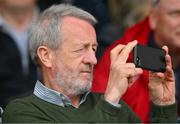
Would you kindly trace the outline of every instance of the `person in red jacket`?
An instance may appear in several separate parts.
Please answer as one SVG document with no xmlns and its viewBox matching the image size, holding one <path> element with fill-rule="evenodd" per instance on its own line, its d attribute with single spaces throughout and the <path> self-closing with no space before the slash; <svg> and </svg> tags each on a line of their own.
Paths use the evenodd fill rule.
<svg viewBox="0 0 180 124">
<path fill-rule="evenodd" d="M 180 92 L 180 34 L 180 0 L 153 0 L 153 7 L 152 11 L 146 19 L 141 22 L 130 28 L 125 32 L 123 37 L 116 41 L 107 49 L 105 53 L 94 68 L 94 76 L 92 88 L 92 91 L 95 92 L 103 93 L 106 89 L 107 84 L 109 76 L 110 68 L 110 52 L 113 48 L 119 44 L 126 44 L 133 40 L 138 40 L 139 44 L 160 48 L 164 45 L 168 46 L 170 50 L 170 54 L 172 57 L 173 64 L 173 68 L 175 72 L 176 78 L 176 87 L 177 101 L 180 96 L 179 90 Z M 149 74 L 147 70 L 144 70 L 142 75 L 137 77 L 132 80 L 132 84 L 123 96 L 123 98 L 134 111 L 142 120 L 144 122 L 148 122 L 150 114 L 150 100 L 148 88 L 149 78 Z M 132 62 L 133 58 L 132 53 L 131 53 L 128 59 L 129 62 Z"/>
</svg>

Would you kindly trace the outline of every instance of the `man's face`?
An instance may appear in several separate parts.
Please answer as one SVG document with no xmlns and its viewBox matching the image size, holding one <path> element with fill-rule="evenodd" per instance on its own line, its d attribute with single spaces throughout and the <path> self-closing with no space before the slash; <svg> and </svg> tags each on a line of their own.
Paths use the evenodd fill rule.
<svg viewBox="0 0 180 124">
<path fill-rule="evenodd" d="M 172 49 L 178 48 L 176 49 L 180 50 L 180 0 L 161 0 L 159 4 L 155 10 L 156 11 L 153 11 L 155 16 L 152 17 L 152 19 L 154 22 L 154 26 L 151 27 L 153 28 L 155 33 L 155 37 L 157 41 L 163 42 L 162 46 L 163 45 L 167 45 L 171 48 L 170 49 L 174 48 Z"/>
<path fill-rule="evenodd" d="M 3 0 L 3 5 L 6 10 L 11 11 L 15 13 L 23 13 L 23 11 L 26 11 L 30 9 L 34 6 L 35 6 L 36 0 Z"/>
<path fill-rule="evenodd" d="M 97 62 L 95 55 L 95 52 L 97 48 L 96 35 L 94 28 L 87 22 L 73 17 L 64 17 L 62 20 L 62 27 L 63 41 L 59 48 L 56 52 L 55 54 L 56 54 L 54 61 L 55 76 L 55 80 L 66 94 L 71 95 L 79 95 L 91 89 L 92 75 L 93 71 L 93 67 Z"/>
</svg>

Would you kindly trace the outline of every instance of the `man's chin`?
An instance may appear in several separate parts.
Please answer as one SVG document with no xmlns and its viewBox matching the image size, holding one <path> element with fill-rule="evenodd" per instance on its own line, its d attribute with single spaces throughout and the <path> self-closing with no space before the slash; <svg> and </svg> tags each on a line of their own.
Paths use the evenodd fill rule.
<svg viewBox="0 0 180 124">
<path fill-rule="evenodd" d="M 88 77 L 89 78 L 83 78 L 79 79 L 79 81 L 81 84 L 80 85 L 84 86 L 84 87 L 88 85 L 90 85 L 88 84 L 92 82 L 92 78 Z"/>
<path fill-rule="evenodd" d="M 90 90 L 91 90 L 92 84 L 92 78 L 87 78 L 89 79 L 84 79 L 80 81 L 82 83 L 78 85 L 82 85 L 79 87 L 82 87 L 80 88 L 86 92 Z"/>
<path fill-rule="evenodd" d="M 89 85 L 82 85 L 84 86 L 81 85 L 78 89 L 74 90 L 75 91 L 71 94 L 73 95 L 81 95 L 86 93 L 90 91 L 91 89 L 91 84 L 87 84 Z"/>
</svg>

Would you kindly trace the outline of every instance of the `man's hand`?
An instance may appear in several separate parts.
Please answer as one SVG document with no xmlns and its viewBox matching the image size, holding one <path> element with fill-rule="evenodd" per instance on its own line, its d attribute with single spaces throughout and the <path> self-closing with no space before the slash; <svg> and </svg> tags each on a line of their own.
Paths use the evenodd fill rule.
<svg viewBox="0 0 180 124">
<path fill-rule="evenodd" d="M 158 73 L 150 72 L 149 77 L 149 84 L 150 96 L 153 103 L 157 105 L 169 105 L 175 103 L 175 80 L 174 73 L 172 69 L 171 57 L 168 54 L 168 50 L 167 46 L 164 46 L 163 48 L 166 52 L 165 61 L 166 59 L 166 71 L 163 73 Z"/>
<path fill-rule="evenodd" d="M 138 68 L 137 69 L 133 63 L 126 63 L 127 60 L 130 52 L 131 52 L 136 45 L 137 43 L 137 41 L 132 41 L 134 42 L 131 42 L 126 45 L 119 45 L 112 50 L 111 49 L 111 54 L 110 56 L 111 60 L 110 73 L 107 87 L 106 91 L 104 95 L 105 100 L 112 103 L 117 104 L 118 104 L 120 99 L 122 96 L 126 91 L 129 85 L 129 83 L 132 77 L 136 76 L 143 73 L 142 69 Z"/>
</svg>

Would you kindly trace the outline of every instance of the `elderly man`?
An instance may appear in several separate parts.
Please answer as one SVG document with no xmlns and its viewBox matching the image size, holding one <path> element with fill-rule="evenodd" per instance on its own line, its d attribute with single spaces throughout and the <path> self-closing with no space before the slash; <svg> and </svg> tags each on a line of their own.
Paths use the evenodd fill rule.
<svg viewBox="0 0 180 124">
<path fill-rule="evenodd" d="M 43 81 L 37 81 L 34 92 L 31 96 L 13 101 L 7 106 L 3 114 L 2 121 L 6 123 L 11 122 L 88 122 L 128 122 L 126 123 L 140 122 L 140 120 L 133 112 L 123 101 L 121 97 L 126 91 L 129 85 L 129 81 L 135 76 L 142 74 L 142 68 L 136 68 L 133 63 L 126 63 L 129 54 L 137 43 L 137 41 L 133 41 L 127 45 L 120 45 L 113 49 L 111 53 L 111 70 L 107 89 L 104 95 L 90 93 L 92 77 L 93 67 L 97 62 L 95 55 L 97 47 L 96 34 L 93 26 L 96 22 L 96 19 L 88 13 L 82 10 L 72 6 L 63 4 L 59 5 L 53 6 L 44 12 L 35 26 L 34 26 L 29 46 L 32 57 L 41 70 L 43 78 Z M 152 122 L 176 122 L 175 81 L 171 64 L 171 59 L 168 53 L 168 49 L 165 45 L 163 48 L 166 52 L 166 62 L 167 64 L 165 73 L 151 73 L 150 85 L 149 86 L 153 104 L 152 105 Z"/>
<path fill-rule="evenodd" d="M 104 93 L 107 86 L 110 70 L 110 52 L 113 48 L 119 44 L 126 44 L 133 40 L 138 40 L 139 44 L 147 45 L 148 46 L 161 48 L 163 45 L 167 45 L 169 48 L 169 52 L 172 57 L 173 68 L 175 73 L 176 81 L 176 96 L 178 101 L 180 101 L 180 44 L 180 0 L 152 0 L 153 2 L 152 7 L 153 5 L 152 11 L 148 18 L 129 29 L 124 33 L 124 36 L 112 44 L 107 50 L 103 56 L 95 67 L 94 72 L 94 78 L 92 88 L 93 92 Z M 130 106 L 141 119 L 144 122 L 148 122 L 150 113 L 150 99 L 148 87 L 149 80 L 148 76 L 149 72 L 144 70 L 141 76 L 137 77 L 133 80 L 133 84 L 122 97 L 125 102 Z M 130 56 L 127 62 L 132 62 L 132 56 Z"/>
</svg>

